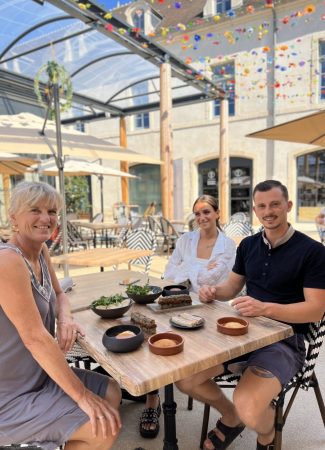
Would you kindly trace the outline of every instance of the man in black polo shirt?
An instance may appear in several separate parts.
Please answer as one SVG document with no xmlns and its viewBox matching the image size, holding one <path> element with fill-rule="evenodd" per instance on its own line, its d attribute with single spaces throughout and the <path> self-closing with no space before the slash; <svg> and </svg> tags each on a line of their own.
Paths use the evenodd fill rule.
<svg viewBox="0 0 325 450">
<path fill-rule="evenodd" d="M 287 188 L 278 181 L 268 180 L 258 184 L 253 191 L 254 211 L 265 230 L 244 239 L 238 247 L 235 264 L 227 282 L 213 287 L 204 285 L 199 292 L 201 302 L 208 303 L 214 299 L 223 300 L 234 299 L 231 304 L 241 315 L 249 317 L 264 316 L 291 324 L 295 332 L 292 337 L 268 346 L 220 366 L 209 369 L 177 383 L 180 390 L 201 401 L 209 404 L 222 414 L 214 429 L 210 431 L 204 445 L 207 450 L 226 449 L 246 426 L 257 432 L 257 450 L 273 450 L 275 413 L 271 403 L 272 399 L 277 397 L 282 388 L 302 366 L 305 358 L 304 333 L 308 327 L 308 322 L 320 321 L 325 311 L 325 249 L 322 244 L 293 229 L 286 219 L 292 207 L 292 203 L 288 198 Z M 235 365 L 242 367 L 243 374 L 234 392 L 233 403 L 227 399 L 220 388 L 210 379 Z M 235 298 L 246 284 L 247 295 Z"/>
</svg>

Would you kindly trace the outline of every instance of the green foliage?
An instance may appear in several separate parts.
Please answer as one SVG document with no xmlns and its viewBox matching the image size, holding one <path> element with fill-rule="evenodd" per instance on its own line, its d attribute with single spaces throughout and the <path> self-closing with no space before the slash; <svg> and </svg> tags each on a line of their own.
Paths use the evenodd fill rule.
<svg viewBox="0 0 325 450">
<path fill-rule="evenodd" d="M 47 109 L 50 96 L 53 84 L 59 84 L 60 102 L 60 111 L 63 112 L 67 111 L 72 107 L 73 93 L 73 89 L 71 79 L 69 74 L 63 66 L 54 61 L 48 61 L 37 72 L 34 79 L 34 90 L 40 104 L 46 109 Z M 40 84 L 41 80 L 48 85 L 45 89 L 45 96 L 46 100 L 44 103 L 44 97 L 42 96 Z M 50 118 L 54 119 L 55 115 L 54 106 L 50 105 Z"/>
<path fill-rule="evenodd" d="M 89 212 L 90 208 L 90 205 L 88 200 L 89 196 L 89 186 L 86 177 L 80 176 L 75 176 L 71 177 L 65 177 L 65 187 L 66 207 L 67 213 L 74 213 Z"/>
</svg>

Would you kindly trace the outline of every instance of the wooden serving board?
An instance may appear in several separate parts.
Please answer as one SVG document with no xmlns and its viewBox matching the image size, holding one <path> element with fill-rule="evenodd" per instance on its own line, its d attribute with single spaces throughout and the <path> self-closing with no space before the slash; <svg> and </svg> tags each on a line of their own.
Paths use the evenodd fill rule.
<svg viewBox="0 0 325 450">
<path fill-rule="evenodd" d="M 174 311 L 190 309 L 199 307 L 203 305 L 200 301 L 196 300 L 192 300 L 192 304 L 190 305 L 186 305 L 177 307 L 161 308 L 161 306 L 157 303 L 151 303 L 145 305 L 154 312 L 157 313 L 161 313 Z"/>
</svg>

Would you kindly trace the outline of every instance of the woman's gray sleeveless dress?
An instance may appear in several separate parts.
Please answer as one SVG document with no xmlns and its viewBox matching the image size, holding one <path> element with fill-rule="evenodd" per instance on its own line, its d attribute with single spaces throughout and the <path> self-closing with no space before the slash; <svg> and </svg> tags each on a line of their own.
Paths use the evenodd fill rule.
<svg viewBox="0 0 325 450">
<path fill-rule="evenodd" d="M 45 450 L 53 450 L 64 443 L 73 432 L 90 419 L 66 393 L 47 375 L 24 345 L 16 329 L 4 313 L 0 306 L 0 445 L 24 443 L 39 445 Z M 28 261 L 24 258 L 30 273 L 33 295 L 46 329 L 54 336 L 55 322 L 55 294 L 53 290 L 48 269 L 44 258 L 41 253 L 40 260 L 42 272 L 42 285 L 37 279 Z M 75 372 L 87 387 L 103 398 L 107 388 L 108 378 L 89 371 L 74 369 Z M 15 251 L 23 257 L 21 250 L 11 244 L 0 244 L 0 250 L 9 248 Z M 23 305 L 20 314 L 24 314 Z"/>
</svg>

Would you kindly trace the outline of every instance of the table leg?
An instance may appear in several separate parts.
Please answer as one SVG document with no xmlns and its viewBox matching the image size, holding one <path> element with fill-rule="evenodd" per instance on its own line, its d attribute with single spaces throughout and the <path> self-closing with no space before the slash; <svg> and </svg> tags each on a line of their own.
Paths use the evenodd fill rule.
<svg viewBox="0 0 325 450">
<path fill-rule="evenodd" d="M 95 249 L 97 244 L 96 240 L 97 242 L 97 237 L 96 230 L 93 230 L 94 233 L 93 238 L 93 245 Z"/>
<path fill-rule="evenodd" d="M 177 440 L 176 433 L 176 413 L 177 405 L 174 401 L 173 388 L 173 384 L 169 384 L 165 386 L 165 400 L 163 404 L 164 420 L 164 443 L 163 450 L 178 450 Z"/>
</svg>

